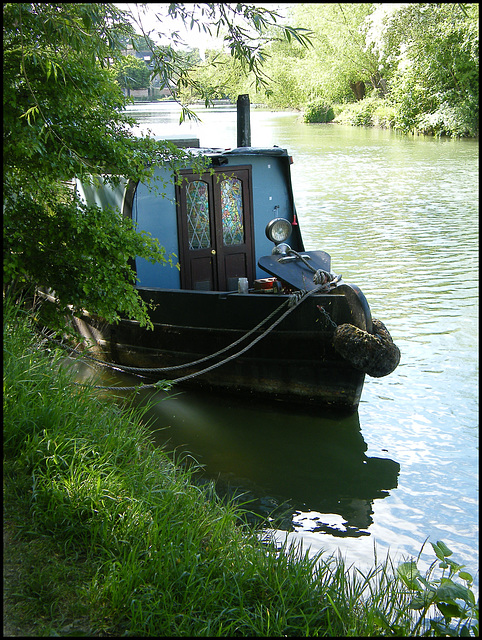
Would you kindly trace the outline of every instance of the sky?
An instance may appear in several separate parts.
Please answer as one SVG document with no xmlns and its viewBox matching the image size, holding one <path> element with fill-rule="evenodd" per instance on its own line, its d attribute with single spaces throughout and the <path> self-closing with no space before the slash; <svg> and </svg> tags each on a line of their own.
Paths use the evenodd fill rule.
<svg viewBox="0 0 482 640">
<path fill-rule="evenodd" d="M 196 26 L 191 30 L 185 28 L 181 20 L 174 20 L 168 17 L 161 25 L 156 18 L 156 14 L 160 14 L 166 16 L 169 3 L 147 3 L 147 8 L 140 8 L 138 4 L 134 3 L 115 3 L 119 8 L 128 9 L 136 18 L 140 19 L 146 32 L 153 30 L 150 36 L 155 43 L 160 44 L 168 44 L 169 41 L 170 31 L 177 30 L 189 49 L 199 49 L 201 57 L 204 58 L 205 50 L 211 48 L 218 48 L 222 47 L 222 39 L 211 38 L 203 32 L 198 30 Z M 260 6 L 263 6 L 272 10 L 276 10 L 280 12 L 289 5 L 284 4 L 268 3 L 249 3 Z M 166 32 L 164 38 L 159 38 L 158 33 L 160 31 Z M 140 29 L 136 27 L 136 31 L 140 33 Z"/>
<path fill-rule="evenodd" d="M 116 6 L 130 10 L 132 14 L 140 19 L 146 32 L 153 31 L 150 35 L 151 39 L 157 44 L 168 44 L 170 39 L 171 31 L 178 31 L 180 36 L 186 43 L 186 47 L 192 49 L 198 48 L 203 59 L 206 48 L 217 48 L 222 46 L 222 39 L 209 38 L 208 34 L 200 33 L 196 27 L 191 30 L 184 27 L 182 20 L 178 19 L 166 18 L 162 24 L 156 19 L 156 14 L 167 16 L 168 3 L 147 3 L 147 8 L 140 9 L 136 3 L 116 3 Z M 159 37 L 158 32 L 165 32 L 165 37 Z M 136 25 L 136 32 L 140 31 Z"/>
</svg>

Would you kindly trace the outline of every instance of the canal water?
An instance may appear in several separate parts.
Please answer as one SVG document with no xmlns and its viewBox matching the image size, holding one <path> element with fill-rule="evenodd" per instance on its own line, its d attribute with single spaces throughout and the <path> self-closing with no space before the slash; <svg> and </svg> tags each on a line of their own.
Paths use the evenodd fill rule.
<svg viewBox="0 0 482 640">
<path fill-rule="evenodd" d="M 272 533 L 276 538 L 300 542 L 313 554 L 321 550 L 340 554 L 363 571 L 387 554 L 396 559 L 418 555 L 427 538 L 420 564 L 426 567 L 434 558 L 429 542 L 444 541 L 454 552 L 453 558 L 474 573 L 478 567 L 478 146 L 474 140 L 440 140 L 424 137 L 406 137 L 390 131 L 333 125 L 304 124 L 297 113 L 251 109 L 252 146 L 282 146 L 293 156 L 292 175 L 295 201 L 306 250 L 323 249 L 332 256 L 332 270 L 363 289 L 375 317 L 384 322 L 402 353 L 400 367 L 385 379 L 366 378 L 359 411 L 348 419 L 321 413 L 315 416 L 274 402 L 262 405 L 177 389 L 172 397 L 146 392 L 144 399 L 155 403 L 149 413 L 157 443 L 190 454 L 202 467 L 204 477 L 217 481 L 220 493 L 245 492 L 246 508 L 273 518 Z M 134 105 L 129 110 L 139 118 L 140 129 L 161 136 L 183 134 L 199 137 L 201 146 L 228 148 L 236 146 L 236 107 L 197 108 L 202 123 L 188 121 L 179 126 L 179 109 L 169 103 Z M 129 376 L 109 374 L 104 378 L 124 385 Z"/>
</svg>

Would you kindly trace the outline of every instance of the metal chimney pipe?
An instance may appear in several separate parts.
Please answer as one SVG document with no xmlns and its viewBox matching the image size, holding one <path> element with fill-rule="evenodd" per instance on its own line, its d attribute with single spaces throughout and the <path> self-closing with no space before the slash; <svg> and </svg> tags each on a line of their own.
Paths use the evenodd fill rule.
<svg viewBox="0 0 482 640">
<path fill-rule="evenodd" d="M 251 147 L 250 115 L 250 107 L 249 94 L 238 95 L 237 102 L 237 147 Z"/>
</svg>

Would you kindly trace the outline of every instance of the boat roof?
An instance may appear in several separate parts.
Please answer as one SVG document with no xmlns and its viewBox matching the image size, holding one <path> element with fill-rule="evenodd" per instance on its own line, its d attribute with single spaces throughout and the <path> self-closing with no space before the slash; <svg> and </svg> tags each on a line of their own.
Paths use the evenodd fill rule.
<svg viewBox="0 0 482 640">
<path fill-rule="evenodd" d="M 207 147 L 191 148 L 185 149 L 197 155 L 220 156 L 239 156 L 243 155 L 264 156 L 288 156 L 287 150 L 276 146 L 271 147 L 239 147 L 232 149 L 211 148 Z"/>
<path fill-rule="evenodd" d="M 153 136 L 157 140 L 165 140 L 174 144 L 180 148 L 183 148 L 195 155 L 224 156 L 242 155 L 265 156 L 288 156 L 287 150 L 281 148 L 276 145 L 269 147 L 242 147 L 232 148 L 206 147 L 200 147 L 199 139 L 188 134 L 179 134 L 170 136 Z"/>
</svg>

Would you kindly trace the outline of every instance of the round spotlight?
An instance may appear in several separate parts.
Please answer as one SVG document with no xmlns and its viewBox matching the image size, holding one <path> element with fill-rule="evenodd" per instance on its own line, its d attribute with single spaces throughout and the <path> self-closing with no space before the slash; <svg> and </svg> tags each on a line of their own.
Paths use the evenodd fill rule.
<svg viewBox="0 0 482 640">
<path fill-rule="evenodd" d="M 284 242 L 288 239 L 292 232 L 292 227 L 291 223 L 287 220 L 283 218 L 275 218 L 267 224 L 265 232 L 268 239 L 276 244 Z"/>
</svg>

